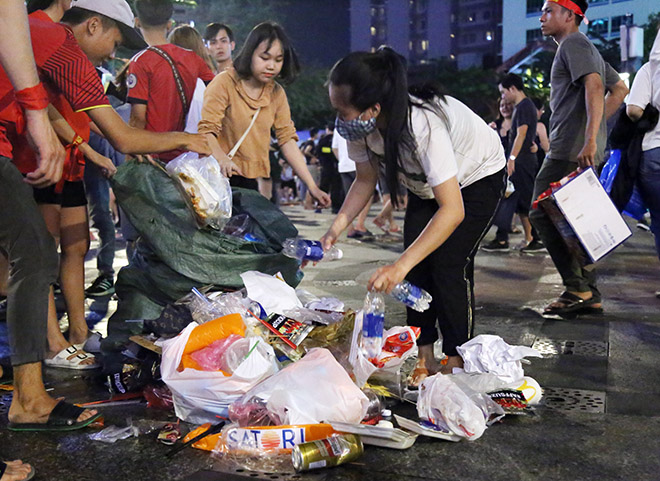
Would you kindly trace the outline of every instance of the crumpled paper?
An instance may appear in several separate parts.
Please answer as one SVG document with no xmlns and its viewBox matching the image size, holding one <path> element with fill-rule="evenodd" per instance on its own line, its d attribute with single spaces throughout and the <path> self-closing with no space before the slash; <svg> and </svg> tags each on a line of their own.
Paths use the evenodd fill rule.
<svg viewBox="0 0 660 481">
<path fill-rule="evenodd" d="M 507 382 L 515 382 L 522 379 L 524 375 L 521 360 L 527 357 L 543 357 L 536 349 L 524 346 L 512 346 L 506 343 L 501 337 L 493 335 L 479 335 L 456 349 L 463 359 L 465 373 L 490 373 Z"/>
<path fill-rule="evenodd" d="M 298 298 L 295 290 L 279 277 L 266 274 L 256 271 L 248 271 L 240 274 L 247 290 L 248 297 L 261 305 L 267 314 L 276 313 L 281 314 L 286 310 L 303 306 Z"/>
</svg>

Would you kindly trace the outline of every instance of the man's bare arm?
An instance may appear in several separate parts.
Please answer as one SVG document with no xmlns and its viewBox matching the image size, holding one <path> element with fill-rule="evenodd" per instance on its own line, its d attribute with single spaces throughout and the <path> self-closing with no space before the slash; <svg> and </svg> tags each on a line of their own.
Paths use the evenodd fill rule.
<svg viewBox="0 0 660 481">
<path fill-rule="evenodd" d="M 585 100 L 587 116 L 587 124 L 585 130 L 585 143 L 577 158 L 578 165 L 583 168 L 594 165 L 597 151 L 597 136 L 603 117 L 605 106 L 605 89 L 603 85 L 601 76 L 597 73 L 591 73 L 584 77 L 583 82 L 585 86 Z"/>
<path fill-rule="evenodd" d="M 628 88 L 622 80 L 619 80 L 614 86 L 610 88 L 605 98 L 605 111 L 606 119 L 610 118 L 616 113 L 620 106 L 623 102 L 626 96 L 629 92 Z"/>
<path fill-rule="evenodd" d="M 209 146 L 203 135 L 199 134 L 191 134 L 183 132 L 153 132 L 139 129 L 126 124 L 116 111 L 109 107 L 103 107 L 87 110 L 88 114 L 115 149 L 125 154 L 144 154 L 164 152 L 178 149 L 192 151 L 207 155 L 211 153 Z"/>
<path fill-rule="evenodd" d="M 0 61 L 14 87 L 18 91 L 37 86 L 40 83 L 36 68 L 32 49 L 26 10 L 22 0 L 0 0 Z M 47 110 L 44 108 L 39 110 L 25 109 L 28 139 L 37 157 L 38 169 L 26 175 L 26 182 L 38 187 L 44 187 L 57 182 L 61 177 L 65 153 L 63 148 L 51 126 L 48 117 Z"/>
</svg>

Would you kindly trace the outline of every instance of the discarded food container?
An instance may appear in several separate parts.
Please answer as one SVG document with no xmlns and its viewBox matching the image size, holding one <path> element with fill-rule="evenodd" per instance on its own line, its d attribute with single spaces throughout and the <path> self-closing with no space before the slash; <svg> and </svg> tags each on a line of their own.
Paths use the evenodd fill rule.
<svg viewBox="0 0 660 481">
<path fill-rule="evenodd" d="M 542 388 L 534 378 L 526 376 L 520 380 L 509 384 L 508 387 L 521 391 L 530 406 L 539 404 L 539 403 L 543 396 L 543 392 Z"/>
<path fill-rule="evenodd" d="M 298 345 L 305 339 L 314 328 L 314 326 L 308 325 L 280 314 L 272 313 L 265 320 L 259 319 L 261 323 L 292 349 L 297 349 Z"/>
<path fill-rule="evenodd" d="M 333 246 L 325 252 L 320 241 L 315 241 L 297 238 L 289 238 L 284 241 L 282 253 L 288 257 L 297 259 L 301 261 L 305 261 L 318 262 L 322 260 L 327 261 L 341 259 L 343 256 L 343 252 L 337 246 Z"/>
<path fill-rule="evenodd" d="M 195 153 L 188 152 L 179 156 L 168 163 L 166 168 L 168 173 L 185 193 L 185 199 L 195 216 L 200 228 L 209 225 L 216 229 L 221 229 L 231 216 L 232 208 L 232 192 L 228 178 L 223 175 L 216 160 L 212 156 L 197 158 Z"/>
<path fill-rule="evenodd" d="M 460 442 L 463 438 L 453 433 L 447 429 L 445 429 L 427 422 L 416 422 L 414 421 L 395 414 L 394 417 L 400 427 L 401 428 L 414 433 L 429 437 L 432 437 L 453 442 Z"/>
<path fill-rule="evenodd" d="M 359 435 L 363 444 L 402 450 L 410 448 L 415 442 L 418 435 L 390 426 L 381 425 L 371 426 L 363 424 L 353 424 L 337 422 L 332 422 L 332 427 L 337 431 L 343 433 Z M 381 423 L 393 424 L 388 421 L 381 421 Z"/>
<path fill-rule="evenodd" d="M 433 297 L 426 291 L 405 280 L 393 287 L 390 296 L 416 311 L 423 312 L 429 308 Z"/>
<path fill-rule="evenodd" d="M 325 439 L 296 445 L 293 449 L 292 454 L 292 460 L 294 468 L 297 472 L 328 467 L 332 467 L 352 461 L 360 457 L 364 450 L 363 444 L 359 436 L 351 434 L 336 434 Z"/>
</svg>

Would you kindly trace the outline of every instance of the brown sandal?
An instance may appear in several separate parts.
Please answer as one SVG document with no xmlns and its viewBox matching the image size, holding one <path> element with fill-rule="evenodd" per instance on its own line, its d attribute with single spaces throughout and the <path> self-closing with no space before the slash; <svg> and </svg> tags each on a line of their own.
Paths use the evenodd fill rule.
<svg viewBox="0 0 660 481">
<path fill-rule="evenodd" d="M 415 390 L 419 388 L 422 383 L 430 374 L 429 370 L 425 367 L 417 365 L 413 370 L 408 379 L 408 385 L 409 389 Z"/>
</svg>

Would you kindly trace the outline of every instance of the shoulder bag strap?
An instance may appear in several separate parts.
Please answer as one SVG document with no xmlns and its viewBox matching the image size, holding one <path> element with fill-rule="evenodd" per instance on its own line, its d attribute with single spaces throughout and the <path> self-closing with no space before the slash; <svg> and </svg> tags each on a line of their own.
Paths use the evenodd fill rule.
<svg viewBox="0 0 660 481">
<path fill-rule="evenodd" d="M 166 60 L 169 64 L 172 69 L 173 74 L 178 93 L 183 107 L 183 119 L 184 123 L 189 110 L 189 102 L 185 95 L 183 81 L 179 72 L 175 65 L 173 60 L 170 55 L 160 48 L 155 46 L 148 47 L 148 49 L 158 54 Z"/>
<path fill-rule="evenodd" d="M 259 114 L 261 107 L 259 107 L 253 117 L 249 125 L 241 137 L 237 142 L 232 149 L 227 155 L 231 161 L 238 150 L 252 128 Z"/>
</svg>

